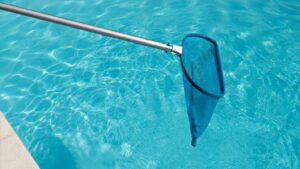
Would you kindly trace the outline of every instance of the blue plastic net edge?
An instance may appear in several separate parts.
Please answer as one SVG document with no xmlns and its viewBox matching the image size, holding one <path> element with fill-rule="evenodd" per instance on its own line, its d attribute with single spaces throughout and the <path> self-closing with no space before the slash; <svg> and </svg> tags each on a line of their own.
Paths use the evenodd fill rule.
<svg viewBox="0 0 300 169">
<path fill-rule="evenodd" d="M 225 92 L 225 88 L 224 84 L 223 75 L 220 58 L 219 53 L 219 51 L 217 43 L 212 39 L 208 37 L 198 34 L 189 34 L 185 36 L 182 42 L 182 47 L 185 40 L 190 37 L 196 37 L 204 39 L 212 43 L 215 47 L 215 51 L 216 55 L 215 54 L 217 72 L 219 80 L 221 94 L 211 93 L 210 92 L 205 90 L 196 84 L 188 74 L 185 68 L 183 63 L 182 56 L 180 57 L 180 61 L 183 72 L 188 81 L 190 82 L 193 87 L 194 87 L 199 91 L 209 96 L 217 98 L 221 98 L 224 94 Z M 183 49 L 184 51 L 184 48 Z"/>
</svg>

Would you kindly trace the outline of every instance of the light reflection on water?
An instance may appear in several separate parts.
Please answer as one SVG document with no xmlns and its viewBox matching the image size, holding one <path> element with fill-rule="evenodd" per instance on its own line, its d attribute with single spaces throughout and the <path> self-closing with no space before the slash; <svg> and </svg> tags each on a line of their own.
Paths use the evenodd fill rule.
<svg viewBox="0 0 300 169">
<path fill-rule="evenodd" d="M 76 1 L 26 2 L 18 0 L 9 3 L 129 33 L 165 42 L 180 44 L 183 37 L 189 33 L 200 33 L 214 38 L 220 45 L 227 94 L 220 100 L 207 131 L 199 140 L 197 149 L 190 146 L 190 136 L 184 100 L 181 70 L 178 59 L 170 54 L 140 46 L 16 15 L 0 11 L 0 109 L 6 116 L 41 168 L 93 168 L 179 168 L 299 168 L 300 146 L 300 104 L 299 97 L 300 47 L 299 1 L 253 1 L 245 2 L 234 0 L 226 1 L 148 1 Z"/>
</svg>

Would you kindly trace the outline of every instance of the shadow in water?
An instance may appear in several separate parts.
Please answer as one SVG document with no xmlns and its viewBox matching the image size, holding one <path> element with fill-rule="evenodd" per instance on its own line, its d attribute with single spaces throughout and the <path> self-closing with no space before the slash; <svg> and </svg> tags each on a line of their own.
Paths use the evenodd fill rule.
<svg viewBox="0 0 300 169">
<path fill-rule="evenodd" d="M 75 169 L 77 168 L 74 157 L 68 149 L 59 138 L 55 137 L 47 137 L 42 139 L 36 140 L 39 144 L 38 148 L 38 152 L 34 153 L 33 154 L 38 164 L 41 169 Z"/>
</svg>

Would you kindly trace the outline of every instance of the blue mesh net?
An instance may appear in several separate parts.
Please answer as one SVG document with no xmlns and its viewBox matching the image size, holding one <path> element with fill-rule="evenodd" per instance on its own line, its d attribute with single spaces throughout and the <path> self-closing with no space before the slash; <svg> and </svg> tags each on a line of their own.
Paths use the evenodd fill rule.
<svg viewBox="0 0 300 169">
<path fill-rule="evenodd" d="M 190 128 L 192 137 L 192 146 L 196 146 L 196 141 L 199 136 L 201 136 L 205 129 L 206 129 L 218 100 L 224 93 L 224 88 L 221 65 L 218 52 L 218 48 L 216 42 L 209 38 L 196 34 L 190 34 L 185 37 L 182 43 L 183 49 L 181 59 L 181 63 L 184 75 L 183 78 L 187 109 L 190 124 Z"/>
</svg>

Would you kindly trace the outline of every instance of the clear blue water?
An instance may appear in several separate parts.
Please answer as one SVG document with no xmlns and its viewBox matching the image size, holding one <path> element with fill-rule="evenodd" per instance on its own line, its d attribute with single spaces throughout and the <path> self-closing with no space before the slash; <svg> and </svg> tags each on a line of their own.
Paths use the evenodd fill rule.
<svg viewBox="0 0 300 169">
<path fill-rule="evenodd" d="M 212 37 L 219 43 L 226 85 L 226 95 L 220 100 L 207 130 L 198 141 L 198 146 L 194 149 L 190 144 L 190 136 L 184 98 L 181 68 L 177 57 L 157 50 L 109 38 L 0 11 L 0 109 L 5 115 L 42 169 L 100 169 L 104 168 L 111 169 L 172 169 L 229 168 L 233 169 L 248 168 L 300 168 L 300 56 L 300 3 L 296 0 L 245 1 L 233 0 L 224 1 L 216 0 L 189 1 L 177 0 L 152 0 L 135 1 L 131 0 L 65 1 L 54 0 L 46 2 L 42 1 L 3 0 L 5 2 L 112 29 L 179 45 L 184 36 L 189 33 L 199 33 Z"/>
</svg>

